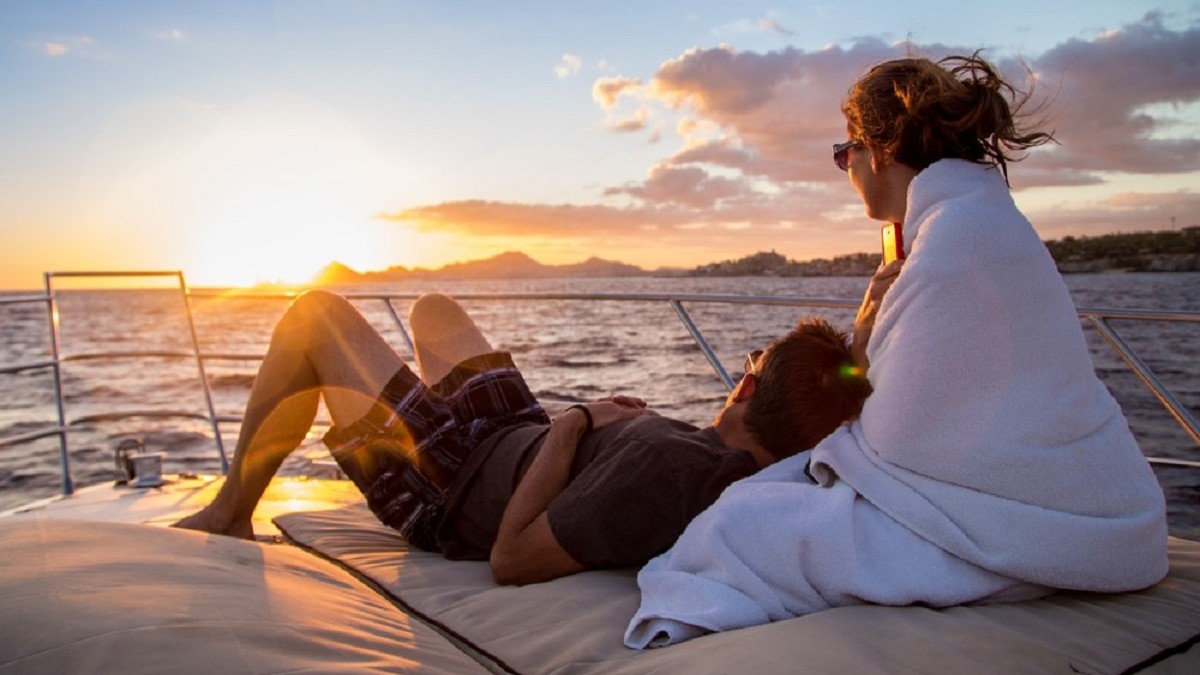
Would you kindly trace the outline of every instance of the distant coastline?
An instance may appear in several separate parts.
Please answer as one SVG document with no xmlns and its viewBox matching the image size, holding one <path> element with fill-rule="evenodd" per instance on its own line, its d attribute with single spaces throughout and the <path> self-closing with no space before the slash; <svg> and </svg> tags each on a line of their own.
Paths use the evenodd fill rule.
<svg viewBox="0 0 1200 675">
<path fill-rule="evenodd" d="M 560 265 L 543 264 L 521 252 L 508 252 L 486 259 L 452 264 L 436 269 L 393 267 L 381 271 L 359 272 L 335 261 L 319 272 L 312 281 L 317 285 L 347 285 L 363 283 L 389 283 L 414 280 L 435 280 L 546 278 L 602 278 L 639 276 L 686 277 L 776 276 L 787 277 L 870 276 L 879 264 L 879 253 L 861 253 L 804 261 L 793 260 L 773 251 L 698 266 L 692 269 L 674 268 L 647 269 L 625 263 L 593 257 L 579 263 Z M 1179 230 L 1111 234 L 1092 237 L 1069 237 L 1045 242 L 1061 273 L 1149 272 L 1200 272 L 1200 225 Z"/>
</svg>

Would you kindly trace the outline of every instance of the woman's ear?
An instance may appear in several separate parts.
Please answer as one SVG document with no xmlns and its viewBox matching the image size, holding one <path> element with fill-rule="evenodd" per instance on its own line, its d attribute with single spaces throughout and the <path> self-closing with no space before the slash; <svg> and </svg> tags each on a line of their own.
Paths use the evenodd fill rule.
<svg viewBox="0 0 1200 675">
<path fill-rule="evenodd" d="M 875 146 L 866 145 L 871 157 L 871 168 L 874 173 L 878 173 L 891 164 L 891 158 L 884 153 L 883 150 Z"/>
</svg>

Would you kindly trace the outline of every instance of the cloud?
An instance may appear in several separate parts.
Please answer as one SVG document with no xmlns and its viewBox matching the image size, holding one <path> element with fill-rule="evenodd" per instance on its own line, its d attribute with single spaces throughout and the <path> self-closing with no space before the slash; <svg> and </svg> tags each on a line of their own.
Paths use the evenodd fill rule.
<svg viewBox="0 0 1200 675">
<path fill-rule="evenodd" d="M 720 201 L 712 208 L 695 208 L 677 203 L 640 204 L 629 206 L 557 204 L 530 204 L 473 200 L 440 203 L 379 215 L 382 219 L 413 224 L 421 231 L 449 232 L 476 238 L 498 239 L 504 247 L 530 245 L 550 239 L 601 252 L 626 251 L 620 258 L 652 267 L 671 259 L 679 264 L 697 264 L 713 260 L 713 250 L 728 251 L 730 258 L 755 252 L 767 245 L 797 257 L 817 257 L 868 250 L 877 245 L 877 235 L 869 227 L 847 232 L 830 226 L 822 213 L 842 207 L 843 199 L 827 190 L 796 188 L 765 198 L 761 195 L 744 194 Z M 746 231 L 753 227 L 761 238 L 747 238 Z M 660 175 L 658 185 L 668 182 Z"/>
<path fill-rule="evenodd" d="M 777 84 L 794 72 L 798 58 L 802 53 L 790 48 L 781 52 L 762 54 L 751 52 L 737 52 L 732 46 L 724 45 L 713 49 L 694 48 L 663 64 L 651 82 L 654 93 L 670 104 L 676 106 L 691 103 L 703 114 L 721 110 L 743 112 L 761 106 L 770 99 Z"/>
<path fill-rule="evenodd" d="M 786 28 L 775 18 L 770 16 L 757 19 L 740 19 L 727 23 L 712 31 L 713 35 L 719 36 L 731 34 L 769 33 L 784 36 L 793 36 L 794 32 Z"/>
<path fill-rule="evenodd" d="M 157 40 L 167 42 L 183 42 L 187 40 L 182 30 L 178 28 L 171 28 L 155 32 L 152 36 Z"/>
<path fill-rule="evenodd" d="M 561 57 L 560 61 L 554 68 L 555 75 L 560 79 L 564 79 L 576 74 L 580 71 L 582 64 L 580 57 L 567 53 Z"/>
<path fill-rule="evenodd" d="M 593 99 L 597 101 L 604 110 L 611 110 L 616 107 L 620 98 L 629 93 L 637 93 L 642 87 L 642 80 L 620 77 L 606 77 L 598 79 L 594 84 L 592 91 Z"/>
<path fill-rule="evenodd" d="M 621 133 L 629 133 L 639 131 L 647 127 L 650 115 L 650 109 L 646 107 L 640 107 L 631 117 L 610 119 L 605 121 L 603 124 L 606 129 Z"/>
<path fill-rule="evenodd" d="M 1182 191 L 1164 193 L 1124 192 L 1080 205 L 1056 205 L 1029 212 L 1030 217 L 1042 237 L 1049 239 L 1080 234 L 1080 223 L 1087 223 L 1089 235 L 1146 229 L 1157 230 L 1170 228 L 1175 218 L 1176 227 L 1200 226 L 1200 194 Z"/>
<path fill-rule="evenodd" d="M 1150 173 L 1175 173 L 1200 169 L 1200 140 L 1193 138 L 1155 138 L 1155 133 L 1169 129 L 1173 121 L 1158 104 L 1185 104 L 1200 101 L 1200 25 L 1176 32 L 1164 26 L 1161 14 L 1150 13 L 1140 21 L 1103 34 L 1091 40 L 1074 39 L 1054 47 L 1031 62 L 1043 88 L 1049 90 L 1052 119 L 1062 146 L 1037 158 L 1039 166 L 1067 171 Z"/>
<path fill-rule="evenodd" d="M 529 204 L 476 200 L 465 200 L 418 207 L 379 215 L 382 219 L 416 224 L 419 229 L 426 231 L 452 231 L 477 236 L 522 236 L 545 235 L 570 236 L 600 236 L 638 229 L 648 226 L 677 225 L 687 221 L 686 215 L 663 209 L 639 208 L 620 208 L 606 205 L 542 204 Z"/>
<path fill-rule="evenodd" d="M 766 195 L 753 190 L 742 180 L 711 176 L 700 170 L 656 166 L 647 182 L 607 189 L 607 196 L 634 197 L 636 203 L 626 206 L 602 204 L 530 204 L 477 200 L 454 201 L 415 207 L 378 215 L 379 219 L 415 224 L 419 230 L 455 232 L 475 236 L 537 236 L 594 237 L 629 236 L 649 229 L 720 228 L 749 223 L 773 225 L 807 223 L 815 226 L 822 221 L 821 214 L 842 208 L 846 197 L 814 186 L 795 186 Z"/>
<path fill-rule="evenodd" d="M 678 152 L 670 159 L 673 164 L 706 164 L 742 170 L 746 170 L 754 161 L 754 154 L 742 147 L 730 138 L 723 138 L 712 141 L 704 142 L 691 145 Z"/>
<path fill-rule="evenodd" d="M 690 49 L 663 63 L 644 79 L 622 76 L 601 77 L 593 84 L 593 97 L 606 116 L 606 129 L 661 134 L 676 141 L 641 179 L 602 190 L 602 198 L 623 204 L 553 205 L 460 201 L 412 208 L 384 217 L 417 223 L 424 230 L 447 230 L 479 236 L 540 236 L 588 239 L 603 247 L 611 241 L 635 241 L 653 229 L 656 246 L 668 240 L 683 245 L 722 240 L 736 228 L 757 227 L 784 251 L 801 251 L 824 239 L 837 246 L 837 236 L 853 237 L 838 225 L 845 221 L 865 222 L 862 204 L 830 159 L 830 145 L 845 138 L 845 122 L 838 107 L 852 82 L 874 63 L 908 55 L 914 47 L 866 37 L 814 51 L 786 48 L 764 52 L 740 51 L 728 45 Z M 1011 167 L 1013 188 L 1103 186 L 1125 173 L 1167 174 L 1200 171 L 1200 139 L 1186 129 L 1178 131 L 1175 106 L 1191 106 L 1185 114 L 1192 125 L 1200 90 L 1200 27 L 1168 29 L 1159 14 L 1154 14 L 1088 39 L 1072 39 L 1026 60 L 1036 79 L 1037 103 L 1045 101 L 1060 144 L 1034 149 L 1023 163 Z M 1125 195 L 1080 206 L 1076 203 L 1029 213 L 1045 237 L 1095 228 L 1113 231 L 1165 226 L 1172 214 L 1186 220 L 1200 208 L 1200 196 L 1188 192 L 1164 195 Z M 1014 58 L 1001 56 L 996 64 L 1019 88 L 1027 88 L 1025 66 Z M 922 46 L 916 54 L 931 58 L 972 52 L 971 47 L 936 44 Z M 871 240 L 841 250 L 870 250 Z M 630 102 L 638 109 L 617 115 Z"/>
<path fill-rule="evenodd" d="M 1160 14 L 1150 14 L 1133 23 L 1086 40 L 1073 38 L 1028 61 L 1036 78 L 1034 108 L 1042 102 L 1061 144 L 1033 152 L 1027 163 L 1013 169 L 1015 187 L 1101 184 L 1112 173 L 1178 173 L 1200 169 L 1200 139 L 1189 133 L 1170 135 L 1173 123 L 1170 106 L 1192 104 L 1200 100 L 1200 26 L 1178 30 L 1167 29 Z M 692 49 L 662 64 L 643 91 L 643 100 L 720 128 L 727 138 L 716 146 L 699 148 L 679 130 L 687 145 L 668 161 L 679 164 L 710 162 L 774 182 L 812 181 L 835 182 L 845 178 L 828 167 L 829 146 L 844 136 L 844 121 L 837 107 L 850 85 L 870 64 L 907 55 L 910 48 L 869 37 L 811 52 L 790 48 L 765 52 L 740 52 L 728 45 Z M 1027 68 L 1015 58 L 1001 58 L 997 65 L 1020 88 L 1029 88 Z M 968 47 L 936 44 L 922 47 L 919 54 L 935 59 L 950 53 L 971 53 Z"/>
<path fill-rule="evenodd" d="M 781 183 L 798 181 L 843 182 L 845 177 L 832 169 L 828 159 L 830 146 L 845 136 L 845 123 L 837 107 L 849 86 L 869 64 L 903 55 L 901 48 L 873 39 L 862 39 L 848 49 L 836 46 L 811 52 L 791 48 L 763 53 L 740 52 L 728 46 L 691 50 L 663 64 L 646 87 L 661 104 L 723 131 L 725 139 L 710 147 L 685 146 L 671 161 L 678 163 L 712 161 L 721 166 L 736 168 L 750 175 Z"/>
<path fill-rule="evenodd" d="M 759 26 L 766 32 L 774 33 L 779 35 L 788 36 L 794 35 L 794 32 L 784 27 L 776 20 L 772 18 L 759 19 Z"/>
<path fill-rule="evenodd" d="M 44 40 L 35 45 L 38 51 L 52 58 L 59 58 L 71 56 L 94 60 L 104 60 L 111 57 L 97 46 L 91 36 L 60 36 Z"/>
<path fill-rule="evenodd" d="M 742 181 L 721 177 L 713 177 L 700 168 L 660 165 L 651 169 L 649 178 L 640 184 L 606 190 L 606 196 L 628 195 L 648 203 L 677 205 L 697 209 L 707 209 L 712 207 L 720 200 L 746 193 Z"/>
</svg>

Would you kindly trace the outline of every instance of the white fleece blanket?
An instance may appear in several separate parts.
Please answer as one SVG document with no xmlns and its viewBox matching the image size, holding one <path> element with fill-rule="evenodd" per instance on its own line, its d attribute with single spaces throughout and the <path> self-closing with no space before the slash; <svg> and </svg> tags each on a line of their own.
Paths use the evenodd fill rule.
<svg viewBox="0 0 1200 675">
<path fill-rule="evenodd" d="M 1134 441 L 1121 410 L 1095 374 L 1071 299 L 1045 247 L 1015 206 L 999 170 L 959 160 L 943 160 L 922 171 L 910 185 L 905 226 L 909 242 L 907 263 L 882 304 L 868 350 L 873 391 L 859 420 L 833 433 L 811 452 L 784 461 L 732 487 L 688 528 L 672 549 L 649 563 L 638 576 L 643 600 L 627 631 L 626 644 L 640 648 L 854 603 L 951 605 L 980 600 L 1034 595 L 1053 588 L 1114 592 L 1142 588 L 1159 581 L 1167 572 L 1165 506 L 1161 489 Z M 803 472 L 808 459 L 815 484 Z"/>
</svg>

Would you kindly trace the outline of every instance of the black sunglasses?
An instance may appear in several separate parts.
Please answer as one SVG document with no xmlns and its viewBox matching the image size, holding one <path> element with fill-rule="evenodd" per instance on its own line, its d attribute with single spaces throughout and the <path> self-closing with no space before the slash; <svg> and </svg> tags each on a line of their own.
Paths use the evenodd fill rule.
<svg viewBox="0 0 1200 675">
<path fill-rule="evenodd" d="M 836 166 L 843 171 L 847 171 L 849 162 L 849 151 L 852 149 L 861 145 L 859 141 L 852 140 L 833 145 L 833 159 Z"/>
</svg>

